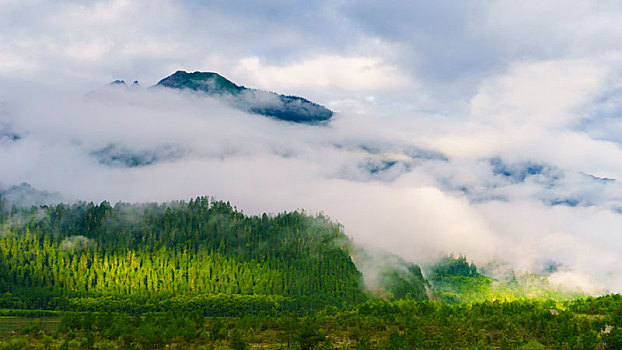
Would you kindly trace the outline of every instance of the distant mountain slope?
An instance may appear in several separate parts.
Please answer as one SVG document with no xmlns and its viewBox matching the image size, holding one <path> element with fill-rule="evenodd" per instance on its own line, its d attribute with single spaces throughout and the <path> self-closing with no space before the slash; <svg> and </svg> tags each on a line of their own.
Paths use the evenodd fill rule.
<svg viewBox="0 0 622 350">
<path fill-rule="evenodd" d="M 130 148 L 122 145 L 112 143 L 102 148 L 97 149 L 89 153 L 101 164 L 114 167 L 123 167 L 128 168 L 146 166 L 152 165 L 164 161 L 173 161 L 181 157 L 183 151 L 172 145 L 163 145 L 159 147 L 143 149 Z"/>
<path fill-rule="evenodd" d="M 428 267 L 427 279 L 431 286 L 435 298 L 451 304 L 474 303 L 497 300 L 509 301 L 519 299 L 539 299 L 568 300 L 585 297 L 586 293 L 581 290 L 574 290 L 550 283 L 546 277 L 527 273 L 517 273 L 511 269 L 504 271 L 507 276 L 501 279 L 493 278 L 479 272 L 475 264 L 467 261 L 466 257 L 462 256 L 456 257 L 452 255 L 443 258 L 435 264 Z M 493 265 L 487 269 L 506 270 L 502 267 Z"/>
<path fill-rule="evenodd" d="M 281 120 L 300 123 L 314 123 L 328 121 L 334 113 L 325 107 L 298 96 L 288 96 L 267 91 L 248 88 L 235 84 L 217 73 L 207 72 L 196 72 L 190 73 L 183 71 L 178 71 L 173 74 L 159 81 L 156 86 L 178 89 L 185 89 L 202 92 L 222 99 L 236 108 L 248 112 L 271 117 Z"/>
<path fill-rule="evenodd" d="M 0 184 L 0 210 L 4 204 L 6 207 L 14 206 L 26 208 L 32 206 L 48 205 L 61 202 L 64 198 L 58 193 L 52 193 L 34 188 L 29 183 L 23 183 L 19 185 L 14 185 L 4 189 Z"/>
</svg>

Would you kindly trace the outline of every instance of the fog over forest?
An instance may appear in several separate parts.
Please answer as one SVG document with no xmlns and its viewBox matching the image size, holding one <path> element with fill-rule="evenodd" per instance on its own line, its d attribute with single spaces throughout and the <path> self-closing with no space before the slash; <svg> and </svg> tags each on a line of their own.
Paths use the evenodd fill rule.
<svg viewBox="0 0 622 350">
<path fill-rule="evenodd" d="M 302 209 L 309 213 L 322 212 L 340 224 L 355 243 L 389 251 L 415 263 L 426 263 L 444 253 L 464 254 L 482 267 L 493 261 L 503 268 L 542 273 L 557 265 L 549 280 L 590 293 L 622 292 L 622 108 L 620 24 L 621 6 L 613 2 L 549 1 L 526 6 L 505 2 L 435 3 L 424 8 L 408 3 L 275 1 L 265 6 L 218 2 L 205 6 L 193 1 L 112 1 L 46 3 L 0 1 L 0 189 L 15 203 L 36 204 L 59 201 L 171 201 L 205 195 L 228 201 L 249 215 Z M 242 111 L 219 99 L 194 92 L 150 87 L 177 70 L 217 72 L 239 85 L 307 98 L 336 112 L 329 123 L 319 125 L 292 123 Z M 141 87 L 106 84 L 117 79 L 140 82 Z"/>
</svg>

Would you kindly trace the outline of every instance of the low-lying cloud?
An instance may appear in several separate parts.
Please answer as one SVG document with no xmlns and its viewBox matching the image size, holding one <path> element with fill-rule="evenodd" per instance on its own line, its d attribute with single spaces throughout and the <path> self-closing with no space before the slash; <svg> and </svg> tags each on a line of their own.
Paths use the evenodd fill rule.
<svg viewBox="0 0 622 350">
<path fill-rule="evenodd" d="M 434 259 L 441 253 L 463 253 L 481 265 L 495 259 L 521 271 L 540 272 L 559 265 L 551 280 L 592 291 L 622 291 L 622 230 L 622 122 L 620 49 L 622 7 L 612 2 L 556 1 L 519 3 L 470 1 L 458 4 L 405 2 L 335 1 L 250 3 L 228 2 L 95 0 L 87 2 L 56 1 L 52 2 L 4 1 L 0 14 L 0 192 L 38 204 L 36 194 L 19 185 L 24 182 L 68 200 L 163 201 L 210 195 L 230 201 L 249 214 L 299 209 L 323 212 L 344 225 L 346 233 L 362 244 L 388 250 L 416 264 Z M 197 94 L 163 89 L 104 89 L 85 97 L 87 93 L 115 79 L 138 80 L 146 87 L 178 69 L 218 72 L 241 85 L 305 97 L 338 112 L 327 126 L 291 124 L 237 110 L 220 101 Z"/>
<path fill-rule="evenodd" d="M 565 267 L 554 280 L 595 290 L 622 291 L 622 276 L 619 228 L 622 224 L 621 168 L 609 160 L 620 151 L 618 143 L 593 138 L 574 127 L 583 117 L 584 106 L 607 87 L 605 79 L 580 62 L 527 63 L 508 70 L 504 75 L 485 82 L 464 114 L 445 118 L 424 114 L 407 116 L 388 110 L 386 116 L 377 116 L 373 105 L 364 113 L 339 112 L 327 126 L 294 124 L 236 110 L 217 99 L 195 93 L 164 88 L 144 89 L 106 88 L 84 97 L 35 85 L 13 92 L 1 120 L 5 134 L 20 135 L 0 142 L 0 176 L 5 186 L 26 182 L 42 190 L 61 193 L 66 198 L 99 201 L 167 201 L 207 195 L 230 201 L 249 214 L 301 209 L 311 212 L 323 212 L 344 225 L 346 233 L 360 244 L 388 250 L 411 262 L 426 263 L 445 253 L 463 253 L 476 262 L 502 261 L 520 271 L 541 272 L 546 261 Z M 564 86 L 555 86 L 560 97 L 539 102 L 540 95 L 553 88 L 531 89 L 543 74 L 564 75 Z M 566 148 L 558 148 L 560 140 L 573 140 Z"/>
</svg>

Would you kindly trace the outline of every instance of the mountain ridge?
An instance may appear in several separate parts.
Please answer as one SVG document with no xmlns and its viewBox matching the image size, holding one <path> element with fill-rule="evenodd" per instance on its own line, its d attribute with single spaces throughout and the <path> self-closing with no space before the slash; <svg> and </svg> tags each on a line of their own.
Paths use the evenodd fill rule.
<svg viewBox="0 0 622 350">
<path fill-rule="evenodd" d="M 219 74 L 214 72 L 203 72 L 197 71 L 190 73 L 179 70 L 171 75 L 160 80 L 154 87 L 162 87 L 183 90 L 190 90 L 199 92 L 222 99 L 233 107 L 250 113 L 262 115 L 285 121 L 300 123 L 315 124 L 329 121 L 335 112 L 321 105 L 299 96 L 287 95 L 280 94 L 270 91 L 248 88 L 242 85 L 238 85 Z"/>
</svg>

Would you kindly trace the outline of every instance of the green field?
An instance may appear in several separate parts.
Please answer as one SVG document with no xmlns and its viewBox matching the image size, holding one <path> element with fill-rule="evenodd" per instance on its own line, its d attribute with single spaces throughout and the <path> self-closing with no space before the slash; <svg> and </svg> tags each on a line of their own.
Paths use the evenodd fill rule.
<svg viewBox="0 0 622 350">
<path fill-rule="evenodd" d="M 52 333 L 57 331 L 61 320 L 60 317 L 31 317 L 9 316 L 0 316 L 0 337 L 6 338 L 26 328 L 34 328 Z"/>
</svg>

